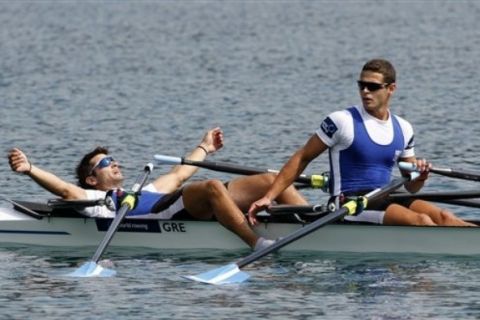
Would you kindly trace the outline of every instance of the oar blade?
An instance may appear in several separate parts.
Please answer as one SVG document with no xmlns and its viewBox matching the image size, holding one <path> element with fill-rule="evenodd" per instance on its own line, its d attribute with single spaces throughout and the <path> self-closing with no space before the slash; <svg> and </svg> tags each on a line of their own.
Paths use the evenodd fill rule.
<svg viewBox="0 0 480 320">
<path fill-rule="evenodd" d="M 90 261 L 85 263 L 74 271 L 66 275 L 72 277 L 110 277 L 115 276 L 116 272 L 116 271 L 111 269 L 105 268 L 101 266 L 93 261 Z"/>
<path fill-rule="evenodd" d="M 240 270 L 237 264 L 233 263 L 196 275 L 190 276 L 183 276 L 183 278 L 203 283 L 217 285 L 230 284 L 241 283 L 247 280 L 250 276 L 249 274 Z"/>
</svg>

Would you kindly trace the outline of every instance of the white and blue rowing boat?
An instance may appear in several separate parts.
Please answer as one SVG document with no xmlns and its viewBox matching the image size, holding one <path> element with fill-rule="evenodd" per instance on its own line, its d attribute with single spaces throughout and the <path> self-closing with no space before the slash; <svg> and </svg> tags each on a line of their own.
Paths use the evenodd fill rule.
<svg viewBox="0 0 480 320">
<path fill-rule="evenodd" d="M 335 223 L 325 226 L 324 228 L 286 246 L 281 250 L 308 250 L 326 252 L 354 252 L 358 253 L 369 252 L 474 255 L 480 254 L 480 228 L 453 227 L 386 226 L 366 224 Z M 84 217 L 71 208 L 54 209 L 46 204 L 26 202 L 19 202 L 12 207 L 0 207 L 0 244 L 15 244 L 70 247 L 97 246 L 105 235 L 112 219 Z M 141 247 L 157 249 L 223 249 L 227 250 L 246 249 L 246 245 L 235 235 L 224 228 L 217 221 L 170 221 L 158 219 L 155 214 L 145 216 L 127 217 L 121 224 L 110 245 L 124 247 Z M 275 239 L 289 234 L 305 225 L 289 216 L 271 216 L 264 218 L 262 223 L 254 229 L 258 234 L 271 239 Z"/>
</svg>

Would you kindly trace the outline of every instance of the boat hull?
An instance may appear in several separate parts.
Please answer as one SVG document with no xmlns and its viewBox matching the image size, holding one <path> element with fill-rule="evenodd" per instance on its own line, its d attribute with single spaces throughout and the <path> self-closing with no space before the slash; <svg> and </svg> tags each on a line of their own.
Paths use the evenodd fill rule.
<svg viewBox="0 0 480 320">
<path fill-rule="evenodd" d="M 432 227 L 390 226 L 359 224 L 347 224 L 339 223 L 328 225 L 305 237 L 286 246 L 283 250 L 306 250 L 326 252 L 374 252 L 473 255 L 480 254 L 480 229 L 465 227 Z M 228 250 L 247 249 L 246 245 L 235 235 L 214 221 L 168 221 L 156 219 L 153 214 L 151 218 L 128 218 L 121 224 L 110 245 L 124 247 L 141 247 L 157 249 L 221 249 Z M 97 246 L 101 242 L 112 220 L 77 217 L 45 217 L 38 219 L 8 208 L 0 208 L 0 244 L 17 244 L 70 247 Z M 263 222 L 255 228 L 255 232 L 267 238 L 274 239 L 284 236 L 302 227 L 302 223 Z"/>
</svg>

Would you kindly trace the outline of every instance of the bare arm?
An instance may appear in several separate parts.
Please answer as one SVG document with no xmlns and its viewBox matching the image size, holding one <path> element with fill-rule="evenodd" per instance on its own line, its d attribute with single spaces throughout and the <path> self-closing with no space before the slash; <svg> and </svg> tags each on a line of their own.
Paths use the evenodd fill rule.
<svg viewBox="0 0 480 320">
<path fill-rule="evenodd" d="M 172 168 L 170 172 L 157 178 L 153 183 L 156 189 L 160 192 L 168 193 L 172 192 L 181 186 L 186 181 L 194 175 L 198 171 L 198 166 L 178 165 Z M 208 131 L 204 136 L 200 144 L 192 150 L 186 159 L 198 161 L 204 160 L 208 154 L 215 152 L 223 147 L 223 132 L 218 126 Z"/>
<path fill-rule="evenodd" d="M 39 168 L 31 163 L 26 155 L 18 148 L 11 149 L 8 154 L 9 163 L 11 168 L 14 172 L 23 173 L 27 175 L 38 184 L 52 193 L 63 198 L 72 200 L 77 199 L 85 199 L 86 195 L 85 190 L 71 183 L 69 183 L 63 180 L 51 173 Z"/>
<path fill-rule="evenodd" d="M 315 134 L 313 134 L 304 146 L 295 152 L 295 153 L 282 168 L 270 188 L 264 196 L 251 205 L 248 213 L 249 215 L 249 220 L 251 224 L 256 224 L 257 222 L 255 217 L 257 213 L 271 205 L 273 200 L 289 186 L 293 183 L 298 176 L 302 173 L 310 162 L 324 152 L 329 147 Z"/>
</svg>

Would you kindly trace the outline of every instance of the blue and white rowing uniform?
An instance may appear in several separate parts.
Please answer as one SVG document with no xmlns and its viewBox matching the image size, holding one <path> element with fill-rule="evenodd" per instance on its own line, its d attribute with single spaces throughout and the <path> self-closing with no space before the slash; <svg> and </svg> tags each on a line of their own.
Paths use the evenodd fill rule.
<svg viewBox="0 0 480 320">
<path fill-rule="evenodd" d="M 166 194 L 158 192 L 154 185 L 150 183 L 143 188 L 140 197 L 139 195 L 137 206 L 126 216 L 145 216 L 151 214 L 155 214 L 155 217 L 168 220 L 171 219 L 187 217 L 188 215 L 184 207 L 182 194 L 180 189 L 173 193 Z M 102 206 L 97 206 L 87 207 L 80 211 L 84 215 L 91 217 L 112 218 L 116 216 L 116 211 L 108 208 L 108 207 L 104 205 Z M 93 189 L 86 189 L 87 200 L 92 200 L 103 199 L 107 196 L 107 192 Z"/>
<path fill-rule="evenodd" d="M 320 127 L 316 132 L 318 136 L 329 148 L 330 176 L 330 191 L 332 196 L 337 196 L 341 194 L 352 195 L 375 189 L 384 186 L 390 181 L 393 167 L 399 158 L 414 157 L 414 138 L 413 129 L 410 123 L 398 116 L 390 114 L 388 120 L 380 120 L 367 113 L 363 107 L 354 106 L 344 110 L 334 112 L 324 119 Z M 383 222 L 384 211 L 366 210 L 357 216 L 347 216 L 345 220 L 358 221 L 365 221 L 379 224 Z"/>
</svg>

